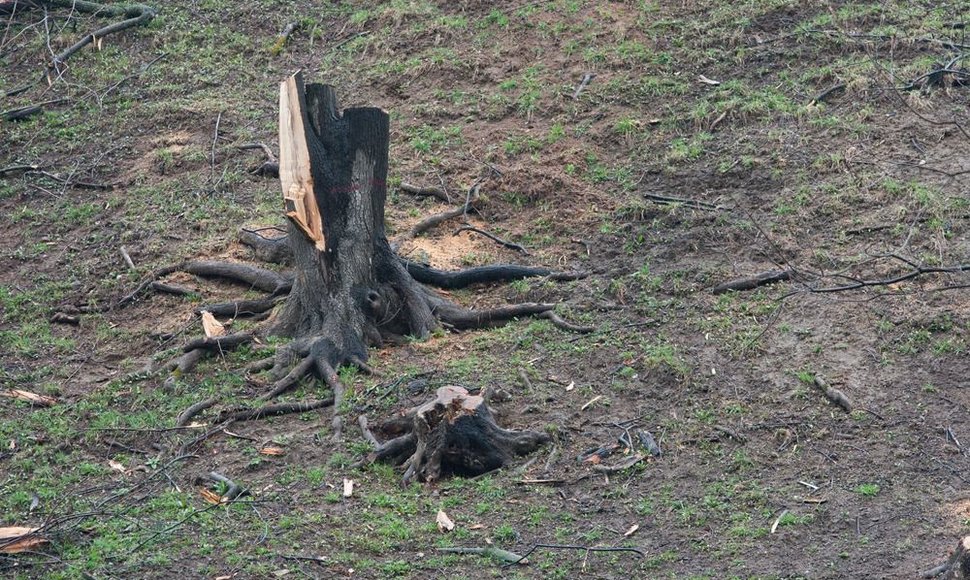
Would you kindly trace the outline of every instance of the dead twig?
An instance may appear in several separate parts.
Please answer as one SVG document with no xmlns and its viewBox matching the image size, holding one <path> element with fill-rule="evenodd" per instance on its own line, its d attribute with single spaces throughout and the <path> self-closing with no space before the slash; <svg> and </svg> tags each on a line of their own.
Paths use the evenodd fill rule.
<svg viewBox="0 0 970 580">
<path fill-rule="evenodd" d="M 480 555 L 492 558 L 508 565 L 515 564 L 526 565 L 528 562 L 525 557 L 503 549 L 490 546 L 485 548 L 469 547 L 438 548 L 438 551 L 449 553 L 475 555 Z"/>
<path fill-rule="evenodd" d="M 829 98 L 845 92 L 846 86 L 844 83 L 839 83 L 824 90 L 811 99 L 807 105 L 810 106 L 820 103 L 825 103 Z"/>
<path fill-rule="evenodd" d="M 773 270 L 760 273 L 753 276 L 740 278 L 726 282 L 712 288 L 711 292 L 714 294 L 722 294 L 731 291 L 742 291 L 754 289 L 762 286 L 775 283 L 781 281 L 786 281 L 791 279 L 793 274 L 791 270 Z"/>
<path fill-rule="evenodd" d="M 522 556 L 520 561 L 509 562 L 512 564 L 519 564 L 523 560 L 534 552 L 539 549 L 577 550 L 584 551 L 588 553 L 593 552 L 630 552 L 635 553 L 641 557 L 647 556 L 641 549 L 632 547 L 593 547 L 577 545 L 551 544 L 538 543 L 534 545 Z"/>
<path fill-rule="evenodd" d="M 725 208 L 705 201 L 681 198 L 648 193 L 642 193 L 646 199 L 662 205 L 681 205 L 695 209 L 715 211 L 719 211 Z"/>
<path fill-rule="evenodd" d="M 585 89 L 589 84 L 596 76 L 594 73 L 585 73 L 580 83 L 577 87 L 572 96 L 572 100 L 577 100 Z"/>
<path fill-rule="evenodd" d="M 526 248 L 519 244 L 507 241 L 487 231 L 468 225 L 464 225 L 455 230 L 453 235 L 457 235 L 462 232 L 469 231 L 482 235 L 494 241 L 504 247 L 520 252 L 524 255 L 530 255 Z"/>
</svg>

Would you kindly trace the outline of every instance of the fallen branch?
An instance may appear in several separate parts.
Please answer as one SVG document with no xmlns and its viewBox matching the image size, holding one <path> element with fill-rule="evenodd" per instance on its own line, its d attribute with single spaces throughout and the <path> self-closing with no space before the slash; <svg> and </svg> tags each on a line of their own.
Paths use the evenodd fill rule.
<svg viewBox="0 0 970 580">
<path fill-rule="evenodd" d="M 647 556 L 641 549 L 632 547 L 591 547 L 576 545 L 550 544 L 537 543 L 530 548 L 521 558 L 523 560 L 534 552 L 539 549 L 581 550 L 587 552 L 630 552 L 635 553 L 641 557 Z M 515 564 L 522 563 L 521 561 L 514 561 L 509 564 Z"/>
<path fill-rule="evenodd" d="M 146 25 L 158 14 L 155 8 L 142 4 L 121 5 L 107 4 L 82 0 L 40 0 L 41 4 L 52 6 L 65 7 L 81 12 L 111 18 L 124 17 L 125 20 L 100 28 L 84 36 L 73 45 L 54 56 L 48 65 L 47 80 L 52 84 L 54 79 L 50 75 L 51 71 L 62 75 L 61 65 L 71 56 L 89 44 L 93 43 L 99 48 L 104 37 L 133 27 Z"/>
<path fill-rule="evenodd" d="M 820 103 L 825 103 L 831 97 L 839 93 L 843 93 L 847 86 L 843 83 L 839 83 L 824 90 L 809 101 L 808 106 L 811 106 Z"/>
<path fill-rule="evenodd" d="M 596 464 L 592 466 L 592 470 L 603 473 L 614 473 L 623 471 L 632 467 L 644 459 L 646 456 L 642 454 L 637 454 L 626 457 L 627 458 L 615 464 L 611 465 Z"/>
<path fill-rule="evenodd" d="M 754 289 L 759 287 L 781 281 L 791 280 L 792 276 L 792 270 L 774 270 L 760 273 L 753 276 L 741 278 L 726 282 L 712 288 L 711 292 L 714 294 L 722 294 L 731 291 L 742 291 Z"/>
<path fill-rule="evenodd" d="M 721 210 L 726 209 L 719 206 L 705 201 L 681 198 L 648 193 L 642 193 L 646 199 L 662 205 L 681 205 L 695 209 L 710 210 Z"/>
<path fill-rule="evenodd" d="M 913 266 L 914 269 L 906 273 L 890 278 L 874 280 L 858 280 L 850 284 L 840 286 L 817 288 L 810 288 L 793 292 L 785 297 L 804 291 L 815 293 L 830 293 L 854 290 L 867 287 L 882 286 L 888 286 L 912 279 L 926 274 L 939 273 L 957 273 L 970 271 L 970 264 L 962 264 L 953 266 L 933 267 L 925 267 L 899 257 L 900 256 L 891 256 Z"/>
<path fill-rule="evenodd" d="M 509 242 L 487 231 L 468 225 L 464 225 L 455 230 L 453 235 L 457 235 L 464 231 L 470 231 L 484 236 L 494 241 L 500 245 L 507 248 L 521 252 L 524 255 L 530 255 L 526 248 L 517 243 Z"/>
<path fill-rule="evenodd" d="M 14 165 L 2 168 L 0 168 L 0 178 L 5 177 L 9 174 L 19 172 L 25 172 L 34 171 L 39 169 L 38 165 L 23 164 L 21 165 Z"/>
<path fill-rule="evenodd" d="M 820 376 L 816 375 L 814 378 L 814 384 L 823 391 L 823 392 L 828 399 L 839 406 L 848 413 L 851 413 L 853 409 L 851 402 L 843 392 L 828 385 Z"/>
<path fill-rule="evenodd" d="M 525 556 L 521 556 L 512 552 L 494 547 L 490 546 L 485 548 L 467 547 L 438 548 L 438 551 L 449 553 L 486 556 L 507 564 L 512 564 L 527 565 L 528 563 Z"/>
<path fill-rule="evenodd" d="M 60 98 L 46 101 L 32 105 L 11 109 L 0 113 L 0 117 L 5 121 L 16 121 L 25 119 L 41 112 L 45 106 L 62 103 L 68 99 Z"/>
<path fill-rule="evenodd" d="M 406 183 L 401 183 L 399 189 L 404 192 L 417 196 L 429 197 L 433 197 L 447 203 L 451 203 L 450 197 L 443 189 L 436 187 L 422 187 Z"/>
</svg>

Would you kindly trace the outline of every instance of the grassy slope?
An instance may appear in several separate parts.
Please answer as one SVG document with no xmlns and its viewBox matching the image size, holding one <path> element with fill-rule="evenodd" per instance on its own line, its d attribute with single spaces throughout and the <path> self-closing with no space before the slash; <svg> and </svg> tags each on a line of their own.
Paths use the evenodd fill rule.
<svg viewBox="0 0 970 580">
<path fill-rule="evenodd" d="M 970 514 L 959 494 L 968 462 L 940 432 L 970 433 L 965 392 L 967 306 L 961 291 L 914 293 L 921 281 L 885 288 L 898 295 L 783 296 L 799 285 L 714 297 L 704 290 L 726 279 L 788 263 L 804 270 L 880 277 L 891 269 L 870 255 L 895 251 L 927 264 L 968 263 L 966 186 L 937 172 L 899 165 L 918 162 L 950 173 L 964 169 L 970 142 L 953 126 L 927 120 L 966 120 L 967 89 L 901 94 L 886 89 L 925 73 L 956 53 L 937 44 L 904 39 L 954 37 L 967 4 L 786 2 L 586 3 L 576 1 L 453 5 L 397 1 L 386 4 L 168 2 L 150 28 L 128 32 L 74 57 L 64 81 L 5 102 L 4 109 L 57 96 L 70 101 L 26 122 L 0 125 L 0 167 L 20 160 L 123 187 L 108 192 L 66 189 L 35 176 L 0 179 L 0 210 L 8 222 L 0 235 L 0 382 L 65 398 L 50 411 L 2 400 L 0 506 L 4 526 L 93 512 L 56 528 L 50 555 L 16 560 L 33 566 L 23 577 L 217 576 L 264 577 L 284 567 L 314 575 L 453 577 L 478 575 L 536 577 L 823 577 L 912 575 L 940 560 Z M 239 225 L 278 223 L 277 184 L 246 174 L 257 160 L 232 145 L 275 140 L 276 82 L 296 69 L 337 86 L 347 105 L 379 105 L 392 113 L 391 183 L 445 184 L 457 197 L 490 162 L 504 173 L 488 182 L 482 213 L 489 229 L 533 248 L 532 263 L 591 268 L 592 278 L 567 285 L 533 281 L 454 294 L 467 304 L 556 299 L 571 318 L 597 324 L 604 332 L 575 341 L 540 321 L 373 352 L 374 362 L 389 378 L 433 370 L 432 383 L 495 384 L 513 398 L 499 407 L 510 422 L 554 431 L 562 451 L 551 475 L 572 481 L 588 472 L 571 458 L 620 434 L 611 422 L 636 417 L 663 441 L 665 457 L 609 480 L 592 476 L 560 489 L 515 485 L 516 473 L 401 490 L 391 470 L 351 471 L 346 465 L 365 448 L 352 435 L 342 450 L 331 448 L 324 415 L 239 426 L 246 439 L 220 438 L 164 471 L 182 434 L 94 430 L 167 426 L 190 403 L 215 393 L 240 403 L 259 390 L 233 373 L 252 353 L 235 353 L 163 388 L 161 379 L 127 384 L 117 377 L 181 342 L 160 335 L 185 332 L 197 300 L 157 297 L 122 312 L 86 317 L 79 328 L 46 323 L 55 305 L 116 297 L 137 281 L 117 256 L 125 245 L 141 271 L 190 256 L 248 257 L 232 240 Z M 648 556 L 537 551 L 530 567 L 511 571 L 478 559 L 437 553 L 435 546 L 482 546 L 487 541 L 522 552 L 535 542 L 639 546 Z M 5 36 L 2 89 L 18 86 L 43 58 L 45 41 L 31 12 L 18 17 Z M 448 266 L 525 259 L 481 240 L 455 238 L 445 229 L 405 249 Z M 205 511 L 193 479 L 217 467 L 257 491 L 256 502 Z M 394 232 L 441 206 L 392 192 L 388 214 Z M 850 416 L 829 405 L 809 383 L 818 372 L 844 390 L 860 408 Z M 712 212 L 649 204 L 642 192 L 720 203 L 731 210 Z M 361 403 L 390 383 L 345 372 Z M 395 387 L 371 416 L 423 397 Z M 274 55 L 275 34 L 293 19 L 303 24 L 284 51 Z M 185 279 L 209 299 L 236 295 L 234 289 Z M 442 536 L 433 523 L 439 507 L 456 519 L 458 530 Z M 809 105 L 814 96 L 840 82 L 847 90 L 826 104 Z M 345 475 L 358 480 L 357 497 L 345 502 L 337 492 Z M 109 93 L 110 87 L 164 52 L 164 59 Z M 278 554 L 323 555 L 324 564 L 282 560 Z M 271 439 L 288 451 L 278 458 L 258 454 Z M 571 96 L 586 71 L 597 75 L 579 98 Z M 108 459 L 148 472 L 114 473 Z M 306 384 L 292 398 L 315 397 L 321 387 Z M 211 160 L 214 120 L 221 114 L 219 143 Z M 520 387 L 519 368 L 532 376 L 533 392 Z M 52 41 L 66 45 L 76 33 L 71 25 Z M 745 435 L 744 443 L 725 437 L 719 426 Z M 97 19 L 81 17 L 76 30 L 93 29 Z M 629 539 L 620 534 L 635 522 L 642 528 Z M 927 279 L 926 288 L 961 279 Z"/>
</svg>

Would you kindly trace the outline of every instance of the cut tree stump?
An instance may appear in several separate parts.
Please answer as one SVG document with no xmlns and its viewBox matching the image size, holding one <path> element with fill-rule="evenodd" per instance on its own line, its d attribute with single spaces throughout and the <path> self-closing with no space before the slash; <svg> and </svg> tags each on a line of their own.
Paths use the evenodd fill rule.
<svg viewBox="0 0 970 580">
<path fill-rule="evenodd" d="M 266 238 L 251 229 L 243 239 L 266 258 L 291 264 L 292 275 L 235 263 L 187 262 L 158 270 L 116 305 L 128 304 L 160 277 L 179 271 L 231 279 L 271 293 L 266 299 L 213 305 L 208 309 L 213 315 L 236 316 L 268 312 L 266 323 L 245 332 L 193 340 L 184 345 L 185 355 L 146 370 L 150 375 L 159 369 L 187 372 L 202 358 L 247 344 L 262 345 L 261 338 L 271 335 L 291 340 L 264 350 L 275 350 L 272 356 L 249 365 L 252 372 L 267 371 L 268 385 L 260 399 L 270 400 L 296 386 L 305 377 L 315 375 L 333 390 L 333 439 L 341 439 L 344 389 L 335 369 L 348 365 L 367 372 L 368 347 L 406 342 L 404 337 L 425 338 L 439 328 L 462 330 L 489 327 L 522 317 L 546 315 L 552 323 L 575 332 L 579 328 L 551 315 L 554 304 L 526 303 L 481 310 L 466 309 L 427 287 L 423 282 L 447 287 L 512 280 L 533 275 L 572 280 L 582 275 L 557 274 L 546 269 L 507 265 L 444 273 L 407 262 L 393 252 L 384 229 L 390 131 L 388 114 L 377 107 L 339 109 L 334 87 L 320 84 L 305 85 L 299 73 L 281 82 L 279 104 L 279 174 L 285 215 L 289 222 L 285 237 Z M 497 428 L 483 404 L 453 395 L 446 402 L 448 420 L 484 438 L 495 450 L 482 449 L 464 463 L 436 451 L 426 458 L 420 452 L 409 465 L 409 477 L 437 478 L 443 466 L 470 472 L 492 469 L 505 463 L 513 453 L 533 448 L 545 438 L 538 434 L 518 434 Z M 441 412 L 433 405 L 415 414 L 418 428 L 439 426 Z M 413 445 L 445 449 L 423 436 L 414 435 Z M 449 446 L 463 433 L 445 429 Z"/>
<path fill-rule="evenodd" d="M 410 410 L 384 424 L 383 431 L 405 433 L 380 445 L 360 463 L 365 465 L 377 461 L 399 466 L 405 470 L 402 480 L 404 486 L 415 480 L 433 483 L 446 474 L 476 476 L 505 466 L 516 457 L 528 454 L 551 440 L 549 436 L 540 432 L 507 430 L 498 426 L 483 397 L 469 394 L 467 390 L 458 386 L 446 386 L 438 389 L 436 398 Z M 366 434 L 366 423 L 361 422 Z"/>
<path fill-rule="evenodd" d="M 954 552 L 945 564 L 923 574 L 923 578 L 933 578 L 942 575 L 942 580 L 965 580 L 970 579 L 970 536 L 965 536 L 959 542 Z"/>
</svg>

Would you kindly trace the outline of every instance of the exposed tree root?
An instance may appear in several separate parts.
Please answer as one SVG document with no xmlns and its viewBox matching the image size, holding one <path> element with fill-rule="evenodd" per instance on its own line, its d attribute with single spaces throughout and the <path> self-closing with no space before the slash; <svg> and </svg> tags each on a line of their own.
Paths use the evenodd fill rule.
<svg viewBox="0 0 970 580">
<path fill-rule="evenodd" d="M 403 428 L 406 433 L 380 445 L 357 465 L 363 465 L 379 461 L 399 466 L 405 471 L 402 480 L 404 486 L 417 479 L 431 484 L 447 473 L 473 476 L 497 469 L 507 464 L 517 456 L 526 455 L 551 439 L 548 435 L 532 431 L 510 431 L 498 426 L 482 397 L 469 395 L 465 388 L 448 386 L 438 389 L 436 398 L 407 412 L 400 418 L 390 423 L 390 430 Z M 366 436 L 369 430 L 364 419 L 360 425 Z M 368 440 L 376 441 L 372 434 Z"/>
<path fill-rule="evenodd" d="M 291 280 L 276 272 L 247 264 L 221 261 L 191 261 L 184 263 L 181 269 L 188 273 L 204 277 L 224 278 L 248 284 L 252 287 L 275 295 L 284 294 L 289 291 L 292 286 Z"/>
<path fill-rule="evenodd" d="M 245 300 L 207 305 L 196 309 L 196 313 L 200 313 L 204 310 L 209 312 L 218 317 L 223 317 L 236 318 L 261 314 L 270 310 L 285 300 L 285 296 L 272 296 L 267 298 L 251 300 Z"/>
<path fill-rule="evenodd" d="M 421 197 L 433 197 L 445 203 L 451 203 L 450 197 L 447 194 L 443 189 L 436 187 L 422 187 L 406 183 L 401 183 L 399 189 L 404 192 Z"/>
<path fill-rule="evenodd" d="M 268 405 L 254 409 L 248 409 L 233 411 L 225 411 L 221 413 L 218 420 L 220 423 L 229 422 L 229 423 L 261 419 L 265 417 L 307 412 L 321 408 L 331 406 L 335 403 L 333 398 L 297 403 L 284 403 Z"/>
<path fill-rule="evenodd" d="M 546 268 L 515 265 L 494 265 L 471 268 L 453 272 L 443 271 L 420 263 L 402 260 L 407 271 L 416 281 L 444 289 L 460 289 L 475 284 L 483 284 L 512 281 L 532 277 L 547 277 L 552 280 L 565 281 L 581 279 L 587 276 L 587 272 L 555 272 Z"/>
<path fill-rule="evenodd" d="M 219 399 L 214 397 L 193 404 L 189 407 L 178 416 L 175 423 L 175 427 L 183 427 L 187 425 L 191 419 L 203 411 L 215 405 Z"/>
</svg>

